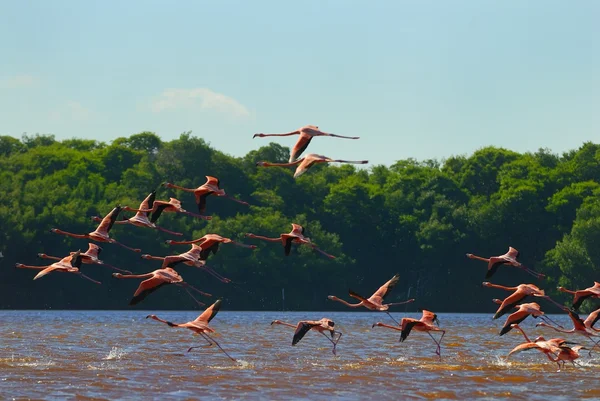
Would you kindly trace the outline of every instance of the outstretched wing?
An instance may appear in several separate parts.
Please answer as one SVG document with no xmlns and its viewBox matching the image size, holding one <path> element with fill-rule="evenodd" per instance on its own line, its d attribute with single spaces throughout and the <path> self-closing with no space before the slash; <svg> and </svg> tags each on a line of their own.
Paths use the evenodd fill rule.
<svg viewBox="0 0 600 401">
<path fill-rule="evenodd" d="M 213 304 L 209 307 L 200 315 L 193 321 L 197 322 L 202 321 L 209 323 L 216 315 L 220 309 L 221 304 L 222 300 L 220 299 Z"/>
<path fill-rule="evenodd" d="M 172 268 L 178 264 L 184 262 L 188 261 L 189 260 L 185 258 L 178 255 L 174 255 L 172 256 L 168 256 L 164 258 L 161 268 L 171 267 Z"/>
<path fill-rule="evenodd" d="M 600 307 L 596 309 L 596 310 L 589 314 L 584 323 L 587 327 L 592 328 L 596 322 L 600 319 Z"/>
<path fill-rule="evenodd" d="M 541 349 L 541 348 L 537 343 L 531 342 L 527 342 L 529 343 L 524 343 L 514 348 L 509 353 L 507 357 L 508 357 L 513 354 L 516 353 L 527 350 L 534 349 Z"/>
<path fill-rule="evenodd" d="M 418 325 L 423 325 L 423 323 L 419 321 L 414 320 L 405 324 L 401 332 L 401 334 L 399 342 L 401 342 L 405 341 L 408 336 L 413 328 Z"/>
<path fill-rule="evenodd" d="M 213 193 L 212 191 L 207 191 L 206 193 L 200 194 L 195 195 L 195 199 L 197 204 L 199 213 L 203 215 L 206 210 L 206 197 Z"/>
<path fill-rule="evenodd" d="M 286 256 L 289 256 L 291 249 L 292 243 L 294 238 L 290 236 L 285 238 L 284 252 Z"/>
<path fill-rule="evenodd" d="M 290 156 L 289 163 L 291 163 L 295 161 L 299 156 L 301 154 L 305 151 L 307 147 L 310 143 L 312 139 L 312 136 L 311 136 L 300 134 L 300 136 L 298 140 L 292 149 L 292 151 Z"/>
<path fill-rule="evenodd" d="M 383 285 L 373 294 L 372 298 L 379 297 L 383 300 L 387 297 L 392 289 L 396 286 L 399 281 L 399 274 L 396 274 L 388 281 Z"/>
<path fill-rule="evenodd" d="M 310 331 L 312 327 L 317 326 L 318 324 L 306 322 L 299 322 L 296 328 L 296 330 L 293 337 L 292 345 L 296 345 L 305 335 L 308 331 Z"/>
<path fill-rule="evenodd" d="M 153 277 L 143 281 L 139 286 L 129 304 L 132 306 L 137 304 L 147 297 L 149 295 L 160 288 L 166 285 L 171 284 L 159 278 Z"/>
<path fill-rule="evenodd" d="M 155 223 L 160 216 L 164 210 L 166 208 L 170 205 L 168 204 L 162 204 L 158 206 L 157 207 L 156 209 L 152 214 L 150 222 Z"/>
<path fill-rule="evenodd" d="M 77 250 L 72 256 L 71 254 L 71 266 L 79 269 L 82 263 L 81 250 Z"/>
<path fill-rule="evenodd" d="M 120 206 L 116 206 L 109 214 L 104 217 L 99 225 L 96 230 L 100 231 L 104 231 L 104 229 L 107 234 L 109 232 L 117 218 L 122 209 Z"/>
<path fill-rule="evenodd" d="M 583 290 L 585 291 L 576 291 L 575 298 L 574 296 L 575 299 L 573 303 L 573 309 L 578 310 L 586 299 L 593 295 L 593 294 L 589 291 Z"/>
</svg>

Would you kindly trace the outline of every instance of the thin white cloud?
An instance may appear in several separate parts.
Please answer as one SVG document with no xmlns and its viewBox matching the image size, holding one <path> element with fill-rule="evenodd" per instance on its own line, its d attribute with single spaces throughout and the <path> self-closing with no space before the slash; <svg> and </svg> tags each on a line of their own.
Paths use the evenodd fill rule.
<svg viewBox="0 0 600 401">
<path fill-rule="evenodd" d="M 35 86 L 38 80 L 35 76 L 24 74 L 20 74 L 22 75 L 17 75 L 0 79 L 0 88 L 7 89 L 27 88 Z"/>
<path fill-rule="evenodd" d="M 218 93 L 206 88 L 179 89 L 171 88 L 165 90 L 151 102 L 151 108 L 153 112 L 158 113 L 173 109 L 196 109 L 215 110 L 222 113 L 229 114 L 239 117 L 247 117 L 251 114 L 247 108 L 236 100 L 223 94 Z"/>
<path fill-rule="evenodd" d="M 66 121 L 73 122 L 82 122 L 87 121 L 93 117 L 94 113 L 88 108 L 87 108 L 80 103 L 75 101 L 70 101 L 65 104 L 50 112 L 50 120 L 56 122 L 62 122 Z"/>
</svg>

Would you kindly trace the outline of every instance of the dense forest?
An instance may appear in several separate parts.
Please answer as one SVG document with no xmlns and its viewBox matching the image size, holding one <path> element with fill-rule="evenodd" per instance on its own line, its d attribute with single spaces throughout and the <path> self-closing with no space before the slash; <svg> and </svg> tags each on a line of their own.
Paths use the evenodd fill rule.
<svg viewBox="0 0 600 401">
<path fill-rule="evenodd" d="M 455 156 L 445 160 L 400 160 L 391 166 L 369 165 L 365 167 L 318 165 L 296 180 L 290 168 L 257 168 L 256 161 L 287 162 L 290 150 L 273 142 L 237 159 L 212 148 L 202 139 L 187 132 L 167 143 L 153 133 L 145 132 L 107 143 L 78 139 L 58 141 L 51 135 L 0 136 L 0 291 L 0 308 L 125 309 L 139 281 L 111 278 L 111 270 L 95 265 L 82 265 L 83 273 L 102 282 L 99 286 L 72 274 L 54 273 L 33 282 L 34 270 L 15 268 L 15 262 L 44 265 L 52 262 L 36 258 L 39 252 L 62 257 L 78 249 L 87 250 L 88 241 L 56 235 L 49 230 L 57 228 L 76 233 L 88 233 L 96 227 L 90 216 L 104 216 L 117 204 L 135 207 L 155 188 L 159 199 L 178 198 L 186 209 L 197 213 L 193 194 L 160 186 L 165 180 L 191 189 L 204 184 L 206 175 L 218 177 L 225 192 L 250 203 L 249 207 L 222 198 L 208 197 L 207 213 L 214 218 L 208 222 L 181 214 L 163 214 L 158 223 L 168 229 L 184 233 L 183 239 L 193 239 L 212 232 L 258 247 L 256 251 L 225 244 L 207 263 L 234 282 L 225 285 L 203 271 L 185 266 L 177 269 L 187 282 L 224 300 L 224 310 L 345 310 L 343 306 L 326 299 L 331 293 L 347 299 L 348 288 L 368 296 L 397 272 L 401 281 L 387 300 L 417 299 L 407 310 L 426 308 L 440 312 L 489 312 L 498 308 L 490 300 L 508 295 L 503 292 L 482 287 L 487 264 L 464 257 L 467 252 L 487 257 L 505 253 L 510 245 L 520 250 L 522 264 L 547 275 L 547 280 L 538 280 L 519 269 L 502 266 L 490 281 L 500 284 L 534 283 L 565 303 L 571 300 L 555 287 L 585 288 L 600 280 L 600 145 L 590 142 L 559 156 L 544 148 L 534 153 L 519 153 L 496 147 L 481 148 L 469 156 Z M 185 252 L 190 246 L 168 246 L 164 240 L 177 238 L 157 230 L 116 224 L 110 232 L 113 238 L 151 254 L 161 256 Z M 337 256 L 333 261 L 306 247 L 295 247 L 287 258 L 280 244 L 262 242 L 244 237 L 247 232 L 273 237 L 290 230 L 292 221 L 306 226 L 306 235 L 323 250 Z M 160 262 L 140 259 L 140 255 L 111 244 L 102 244 L 101 260 L 138 274 L 160 268 Z M 198 308 L 182 289 L 171 285 L 146 298 L 136 309 L 193 309 Z M 584 304 L 584 311 L 599 301 Z"/>
</svg>

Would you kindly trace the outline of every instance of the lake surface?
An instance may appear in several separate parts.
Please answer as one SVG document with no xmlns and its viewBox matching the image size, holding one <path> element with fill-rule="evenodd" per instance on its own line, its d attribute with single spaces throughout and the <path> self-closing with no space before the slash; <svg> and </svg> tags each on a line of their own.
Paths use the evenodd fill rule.
<svg viewBox="0 0 600 401">
<path fill-rule="evenodd" d="M 188 347 L 203 344 L 204 340 L 187 329 L 172 327 L 144 317 L 151 312 L 167 320 L 180 323 L 195 319 L 199 313 L 187 311 L 0 311 L 0 399 L 21 398 L 64 400 L 118 399 L 127 400 L 152 399 L 178 400 L 211 399 L 287 400 L 296 399 L 395 400 L 404 399 L 488 399 L 569 400 L 575 398 L 600 398 L 600 354 L 583 352 L 578 366 L 568 365 L 561 371 L 540 352 L 533 350 L 513 355 L 508 362 L 502 358 L 515 346 L 524 341 L 521 334 L 513 331 L 500 338 L 497 334 L 506 317 L 493 321 L 490 314 L 439 314 L 440 327 L 447 330 L 442 345 L 442 361 L 435 354 L 435 345 L 426 333 L 412 332 L 405 342 L 398 343 L 400 332 L 370 325 L 378 321 L 394 324 L 386 314 L 375 312 L 220 312 L 210 323 L 216 331 L 214 337 L 238 362 L 233 362 L 215 347 L 197 349 L 187 354 Z M 343 333 L 334 357 L 330 343 L 320 333 L 310 332 L 295 346 L 290 346 L 294 329 L 270 324 L 275 318 L 295 323 L 299 320 L 316 320 L 327 316 L 336 322 L 336 328 Z M 589 339 L 568 334 L 562 335 L 545 328 L 533 328 L 536 321 L 530 317 L 521 325 L 530 336 L 565 337 L 589 345 Z M 572 324 L 566 315 L 551 317 L 570 329 Z M 420 318 L 420 313 L 392 313 L 396 319 L 406 316 Z"/>
</svg>

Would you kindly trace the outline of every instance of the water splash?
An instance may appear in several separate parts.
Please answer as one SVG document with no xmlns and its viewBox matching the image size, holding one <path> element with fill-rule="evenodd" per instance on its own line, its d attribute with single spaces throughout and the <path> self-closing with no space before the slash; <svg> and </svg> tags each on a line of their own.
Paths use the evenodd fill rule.
<svg viewBox="0 0 600 401">
<path fill-rule="evenodd" d="M 495 356 L 495 360 L 492 360 L 490 365 L 504 367 L 509 367 L 513 366 L 513 363 L 510 361 L 501 356 Z"/>
<path fill-rule="evenodd" d="M 106 357 L 102 358 L 105 360 L 119 360 L 124 356 L 128 354 L 128 352 L 121 348 L 117 347 L 112 347 L 112 348 Z"/>
</svg>

